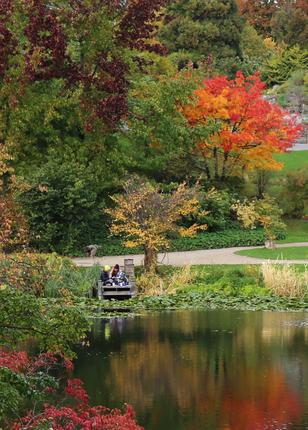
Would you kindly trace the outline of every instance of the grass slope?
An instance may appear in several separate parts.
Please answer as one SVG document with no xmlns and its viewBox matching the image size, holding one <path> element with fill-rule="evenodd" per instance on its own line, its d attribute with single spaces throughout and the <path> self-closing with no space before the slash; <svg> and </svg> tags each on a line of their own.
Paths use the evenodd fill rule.
<svg viewBox="0 0 308 430">
<path fill-rule="evenodd" d="M 282 163 L 284 163 L 284 168 L 279 172 L 276 173 L 280 174 L 278 173 L 284 174 L 290 171 L 295 171 L 303 168 L 307 166 L 308 166 L 308 151 L 294 151 L 281 154 L 276 154 L 274 158 L 278 161 Z"/>
<path fill-rule="evenodd" d="M 307 242 L 308 242 L 308 219 L 307 221 L 303 220 L 287 220 L 285 222 L 287 226 L 287 235 L 285 239 L 277 241 L 278 243 Z"/>
<path fill-rule="evenodd" d="M 264 248 L 248 250 L 240 251 L 236 252 L 237 255 L 242 255 L 250 257 L 268 259 L 274 260 L 278 259 L 295 260 L 307 260 L 308 264 L 308 246 L 303 247 L 296 247 L 278 248 L 273 250 Z"/>
</svg>

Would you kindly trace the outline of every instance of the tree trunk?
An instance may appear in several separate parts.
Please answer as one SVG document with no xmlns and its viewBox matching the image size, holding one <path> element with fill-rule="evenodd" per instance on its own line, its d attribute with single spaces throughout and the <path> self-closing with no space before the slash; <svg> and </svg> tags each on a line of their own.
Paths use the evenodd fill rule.
<svg viewBox="0 0 308 430">
<path fill-rule="evenodd" d="M 265 248 L 268 249 L 275 249 L 276 247 L 275 242 L 272 240 L 266 240 L 265 243 Z"/>
<path fill-rule="evenodd" d="M 157 253 L 154 249 L 147 245 L 144 245 L 144 255 L 145 253 L 144 262 L 144 266 L 147 272 L 152 272 L 156 271 L 157 267 Z"/>
</svg>

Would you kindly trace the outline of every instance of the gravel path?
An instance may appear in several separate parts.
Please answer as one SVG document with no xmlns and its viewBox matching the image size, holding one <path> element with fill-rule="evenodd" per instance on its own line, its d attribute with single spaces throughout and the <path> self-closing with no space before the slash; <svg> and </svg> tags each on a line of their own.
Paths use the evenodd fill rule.
<svg viewBox="0 0 308 430">
<path fill-rule="evenodd" d="M 234 254 L 237 251 L 249 249 L 262 248 L 262 246 L 257 247 L 238 247 L 218 249 L 204 250 L 181 252 L 174 252 L 160 253 L 158 256 L 158 260 L 160 264 L 173 265 L 173 266 L 196 265 L 206 264 L 210 265 L 229 264 L 260 264 L 269 260 L 266 259 L 260 259 L 238 255 Z M 124 258 L 133 258 L 135 265 L 142 265 L 144 256 L 140 254 L 139 255 L 121 256 L 111 256 L 92 258 L 74 258 L 73 260 L 77 266 L 84 267 L 88 267 L 94 264 L 107 265 L 113 266 L 115 264 L 124 265 Z M 304 242 L 302 243 L 290 243 L 281 245 L 277 245 L 278 248 L 308 246 L 308 242 Z M 279 260 L 278 263 L 304 263 L 308 264 L 308 260 Z"/>
</svg>

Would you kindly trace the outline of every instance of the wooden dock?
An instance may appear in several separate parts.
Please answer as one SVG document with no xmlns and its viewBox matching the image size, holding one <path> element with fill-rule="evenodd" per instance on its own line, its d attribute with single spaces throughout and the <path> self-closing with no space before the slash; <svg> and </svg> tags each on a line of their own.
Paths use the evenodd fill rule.
<svg viewBox="0 0 308 430">
<path fill-rule="evenodd" d="M 129 284 L 125 286 L 111 285 L 103 285 L 102 281 L 98 281 L 97 290 L 98 290 L 97 295 L 99 300 L 104 299 L 128 299 L 134 297 L 136 294 L 136 288 L 135 284 L 133 284 L 129 283 Z"/>
<path fill-rule="evenodd" d="M 124 259 L 124 267 L 120 269 L 123 270 L 127 277 L 129 281 L 128 285 L 122 286 L 114 284 L 115 285 L 104 285 L 102 281 L 99 280 L 97 284 L 97 296 L 99 300 L 106 299 L 116 299 L 120 300 L 129 299 L 133 297 L 137 294 L 136 288 L 134 268 L 134 259 Z"/>
</svg>

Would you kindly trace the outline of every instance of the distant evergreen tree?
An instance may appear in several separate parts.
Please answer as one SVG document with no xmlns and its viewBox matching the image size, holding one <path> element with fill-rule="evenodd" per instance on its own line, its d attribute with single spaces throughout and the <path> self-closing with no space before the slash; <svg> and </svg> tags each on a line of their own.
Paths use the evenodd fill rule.
<svg viewBox="0 0 308 430">
<path fill-rule="evenodd" d="M 163 24 L 160 31 L 160 38 L 174 58 L 180 69 L 192 60 L 195 65 L 202 62 L 213 62 L 214 67 L 220 72 L 231 74 L 238 69 L 238 62 L 241 57 L 240 41 L 240 37 L 243 25 L 242 19 L 239 15 L 236 0 L 172 0 L 167 7 Z"/>
</svg>

